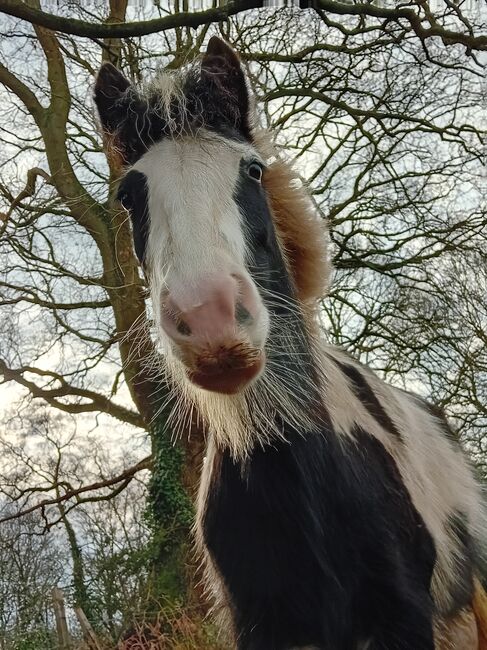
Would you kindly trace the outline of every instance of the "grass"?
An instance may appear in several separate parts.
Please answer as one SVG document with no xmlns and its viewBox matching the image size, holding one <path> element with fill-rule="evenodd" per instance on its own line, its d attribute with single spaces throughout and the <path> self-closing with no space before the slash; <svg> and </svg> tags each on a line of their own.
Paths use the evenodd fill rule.
<svg viewBox="0 0 487 650">
<path fill-rule="evenodd" d="M 144 621 L 136 621 L 115 648 L 108 646 L 104 646 L 104 650 L 229 650 L 218 639 L 215 629 L 198 614 L 186 609 L 174 607 L 166 607 L 160 611 L 156 619 L 150 622 Z"/>
</svg>

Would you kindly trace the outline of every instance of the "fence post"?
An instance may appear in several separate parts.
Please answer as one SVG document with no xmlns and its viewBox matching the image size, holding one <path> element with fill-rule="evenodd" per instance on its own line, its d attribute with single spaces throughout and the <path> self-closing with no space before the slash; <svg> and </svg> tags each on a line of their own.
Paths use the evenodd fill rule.
<svg viewBox="0 0 487 650">
<path fill-rule="evenodd" d="M 81 607 L 75 607 L 74 610 L 79 622 L 84 636 L 89 646 L 93 650 L 102 650 L 101 645 L 95 633 L 84 612 Z"/>
<path fill-rule="evenodd" d="M 59 646 L 59 650 L 70 650 L 71 645 L 69 632 L 67 624 L 63 591 L 57 587 L 52 588 L 52 597 L 58 640 Z"/>
</svg>

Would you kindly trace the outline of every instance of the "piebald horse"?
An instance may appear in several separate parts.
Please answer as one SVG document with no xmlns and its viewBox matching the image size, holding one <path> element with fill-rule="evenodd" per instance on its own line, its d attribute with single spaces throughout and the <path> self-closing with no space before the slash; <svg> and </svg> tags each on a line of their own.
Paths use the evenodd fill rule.
<svg viewBox="0 0 487 650">
<path fill-rule="evenodd" d="M 196 539 L 205 561 L 208 588 L 231 645 L 241 650 L 282 650 L 310 648 L 324 650 L 477 650 L 485 642 L 480 608 L 482 543 L 485 535 L 485 517 L 480 490 L 466 459 L 442 415 L 417 396 L 389 386 L 354 359 L 323 341 L 318 323 L 318 301 L 325 295 L 330 266 L 326 234 L 306 193 L 289 166 L 272 149 L 269 138 L 256 127 L 247 80 L 234 50 L 214 36 L 201 60 L 175 75 L 161 73 L 144 89 L 137 89 L 111 64 L 101 66 L 94 92 L 108 155 L 119 157 L 124 169 L 117 196 L 131 217 L 135 251 L 148 279 L 158 340 L 163 351 L 164 367 L 177 395 L 173 424 L 185 422 L 190 409 L 197 408 L 209 437 L 197 505 Z"/>
</svg>

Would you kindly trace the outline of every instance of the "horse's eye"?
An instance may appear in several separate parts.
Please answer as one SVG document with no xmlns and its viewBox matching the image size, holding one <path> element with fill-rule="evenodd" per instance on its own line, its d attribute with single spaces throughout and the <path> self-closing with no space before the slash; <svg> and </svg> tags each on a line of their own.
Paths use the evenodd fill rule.
<svg viewBox="0 0 487 650">
<path fill-rule="evenodd" d="M 248 172 L 249 176 L 259 182 L 261 182 L 263 173 L 263 169 L 261 164 L 257 162 L 253 162 L 249 164 L 248 168 Z"/>
</svg>

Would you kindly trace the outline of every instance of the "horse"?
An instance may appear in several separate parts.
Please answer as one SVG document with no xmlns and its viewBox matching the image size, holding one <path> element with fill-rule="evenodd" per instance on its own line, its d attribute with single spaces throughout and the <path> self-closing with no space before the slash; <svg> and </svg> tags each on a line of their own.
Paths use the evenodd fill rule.
<svg viewBox="0 0 487 650">
<path fill-rule="evenodd" d="M 207 588 L 230 647 L 245 650 L 319 649 L 324 650 L 475 650 L 483 644 L 474 613 L 481 589 L 485 512 L 480 488 L 470 465 L 442 414 L 418 396 L 388 385 L 344 351 L 327 343 L 319 325 L 319 302 L 326 294 L 330 272 L 327 232 L 302 183 L 257 123 L 249 84 L 236 52 L 215 35 L 199 59 L 176 74 L 160 73 L 144 88 L 136 88 L 109 62 L 101 66 L 93 92 L 108 154 L 117 157 L 124 169 L 117 197 L 131 219 L 135 250 L 148 281 L 161 360 L 177 399 L 171 422 L 182 425 L 195 408 L 204 423 L 208 438 L 197 503 L 195 538 L 205 564 Z"/>
</svg>

